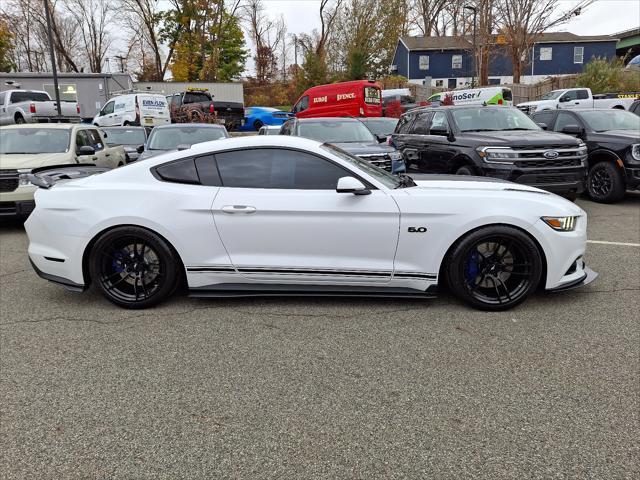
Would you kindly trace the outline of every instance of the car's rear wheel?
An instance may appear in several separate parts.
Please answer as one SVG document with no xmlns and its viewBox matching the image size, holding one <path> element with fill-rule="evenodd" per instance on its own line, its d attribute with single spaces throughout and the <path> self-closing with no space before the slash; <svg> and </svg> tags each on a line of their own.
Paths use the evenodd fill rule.
<svg viewBox="0 0 640 480">
<path fill-rule="evenodd" d="M 464 302 L 478 309 L 494 311 L 510 309 L 523 301 L 538 287 L 542 272 L 542 258 L 534 241 L 523 232 L 515 228 L 506 226 L 490 226 L 472 232 L 458 241 L 449 255 L 446 267 L 446 275 L 451 291 Z"/>
<path fill-rule="evenodd" d="M 139 227 L 119 227 L 105 233 L 97 240 L 90 253 L 89 264 L 92 282 L 97 285 L 103 295 L 112 302 L 122 307 L 135 309 L 150 307 L 166 299 L 176 290 L 180 277 L 180 264 L 177 255 L 166 241 L 154 233 Z"/>
<path fill-rule="evenodd" d="M 16 114 L 14 121 L 15 119 L 15 124 L 25 124 L 26 122 L 22 115 L 18 114 L 17 116 Z"/>
<path fill-rule="evenodd" d="M 260 129 L 264 124 L 263 122 L 259 120 L 255 120 L 253 124 L 254 129 L 257 131 L 261 130 Z"/>
<path fill-rule="evenodd" d="M 613 163 L 606 161 L 595 164 L 589 171 L 587 182 L 587 191 L 591 199 L 597 202 L 606 203 L 611 203 L 619 201 L 624 198 L 626 187 L 624 179 L 618 168 Z"/>
</svg>

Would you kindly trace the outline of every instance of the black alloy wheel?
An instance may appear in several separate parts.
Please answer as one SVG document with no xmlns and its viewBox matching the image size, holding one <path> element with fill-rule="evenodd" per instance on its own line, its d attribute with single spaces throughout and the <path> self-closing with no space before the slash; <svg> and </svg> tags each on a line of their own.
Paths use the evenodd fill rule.
<svg viewBox="0 0 640 480">
<path fill-rule="evenodd" d="M 113 303 L 126 308 L 146 308 L 163 301 L 175 291 L 180 277 L 180 264 L 174 251 L 162 238 L 144 229 L 137 227 L 119 227 L 107 232 L 98 239 L 91 252 L 90 263 L 90 272 L 93 283 L 97 285 L 104 296 Z"/>
<path fill-rule="evenodd" d="M 537 287 L 540 281 L 542 270 L 542 259 L 537 247 L 528 235 L 516 228 L 503 226 L 486 227 L 471 233 L 458 242 L 451 253 L 446 274 L 451 290 L 461 299 L 472 306 L 484 310 L 504 310 L 514 307 L 526 299 Z"/>
<path fill-rule="evenodd" d="M 589 171 L 587 182 L 587 191 L 592 200 L 603 203 L 611 203 L 619 201 L 623 199 L 626 188 L 623 176 L 615 164 L 607 161 L 595 164 Z"/>
<path fill-rule="evenodd" d="M 462 165 L 464 166 L 459 167 L 456 172 L 456 175 L 464 175 L 471 176 L 475 175 L 475 172 L 473 168 L 467 165 Z"/>
</svg>

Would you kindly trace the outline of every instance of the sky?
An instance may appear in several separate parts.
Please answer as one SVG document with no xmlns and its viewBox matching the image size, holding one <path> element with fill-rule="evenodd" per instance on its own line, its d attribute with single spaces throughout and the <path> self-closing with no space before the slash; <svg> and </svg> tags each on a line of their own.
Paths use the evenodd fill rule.
<svg viewBox="0 0 640 480">
<path fill-rule="evenodd" d="M 582 12 L 580 16 L 574 18 L 569 22 L 555 29 L 557 31 L 568 31 L 580 35 L 602 35 L 613 34 L 625 30 L 640 26 L 640 0 L 598 0 Z M 267 13 L 272 17 L 277 17 L 282 14 L 288 29 L 290 33 L 310 32 L 315 28 L 319 28 L 318 12 L 319 0 L 263 0 L 267 9 Z M 579 3 L 579 0 L 560 0 L 561 5 L 568 10 Z"/>
</svg>

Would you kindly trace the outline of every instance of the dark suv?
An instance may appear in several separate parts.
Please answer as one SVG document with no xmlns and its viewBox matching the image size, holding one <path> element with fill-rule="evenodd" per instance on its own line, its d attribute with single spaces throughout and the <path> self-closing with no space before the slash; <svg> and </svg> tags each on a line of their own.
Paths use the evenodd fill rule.
<svg viewBox="0 0 640 480">
<path fill-rule="evenodd" d="M 443 106 L 422 108 L 410 111 L 402 116 L 392 137 L 392 143 L 402 152 L 409 172 L 413 169 L 418 172 L 490 176 L 538 187 L 573 199 L 584 190 L 587 148 L 581 140 L 563 134 L 546 132 L 517 108 L 498 106 Z"/>
<path fill-rule="evenodd" d="M 588 160 L 589 170 L 586 191 L 594 201 L 605 203 L 615 202 L 623 199 L 626 189 L 640 189 L 640 117 L 624 110 L 608 109 L 580 109 L 578 110 L 552 110 L 535 113 L 532 119 L 550 130 L 573 135 L 586 143 L 588 150 Z"/>
</svg>

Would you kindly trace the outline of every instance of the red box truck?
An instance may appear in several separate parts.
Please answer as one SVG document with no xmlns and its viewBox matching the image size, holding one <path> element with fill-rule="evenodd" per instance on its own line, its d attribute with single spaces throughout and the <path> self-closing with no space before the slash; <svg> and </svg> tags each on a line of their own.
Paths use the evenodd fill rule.
<svg viewBox="0 0 640 480">
<path fill-rule="evenodd" d="M 382 117 L 382 103 L 381 88 L 379 84 L 373 81 L 361 80 L 323 85 L 315 86 L 308 89 L 302 94 L 293 107 L 292 112 L 299 118 L 324 117 Z"/>
</svg>

